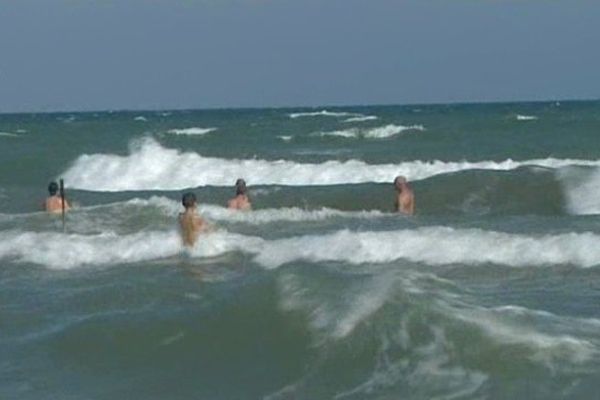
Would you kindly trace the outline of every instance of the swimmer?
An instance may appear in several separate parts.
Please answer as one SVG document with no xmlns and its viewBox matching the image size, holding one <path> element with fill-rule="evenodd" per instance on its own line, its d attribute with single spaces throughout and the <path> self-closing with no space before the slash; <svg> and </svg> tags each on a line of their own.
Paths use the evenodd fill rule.
<svg viewBox="0 0 600 400">
<path fill-rule="evenodd" d="M 186 208 L 184 212 L 179 214 L 180 233 L 181 233 L 183 244 L 187 247 L 194 247 L 200 233 L 208 229 L 208 225 L 197 212 L 197 202 L 196 197 L 193 193 L 189 192 L 182 195 L 182 205 Z"/>
<path fill-rule="evenodd" d="M 61 213 L 63 206 L 63 200 L 58 192 L 59 192 L 59 185 L 55 182 L 51 182 L 48 187 L 49 195 L 46 199 L 44 205 L 45 210 L 50 213 Z M 64 206 L 65 212 L 71 208 L 67 200 L 65 198 L 64 202 Z"/>
<path fill-rule="evenodd" d="M 248 194 L 246 183 L 243 179 L 239 178 L 235 183 L 236 191 L 236 196 L 232 199 L 228 201 L 228 209 L 247 210 L 251 210 L 251 205 L 247 192 Z"/>
<path fill-rule="evenodd" d="M 403 213 L 409 215 L 413 215 L 415 206 L 414 193 L 408 184 L 406 178 L 402 176 L 397 176 L 394 181 L 394 186 L 397 192 L 395 200 L 395 211 Z"/>
</svg>

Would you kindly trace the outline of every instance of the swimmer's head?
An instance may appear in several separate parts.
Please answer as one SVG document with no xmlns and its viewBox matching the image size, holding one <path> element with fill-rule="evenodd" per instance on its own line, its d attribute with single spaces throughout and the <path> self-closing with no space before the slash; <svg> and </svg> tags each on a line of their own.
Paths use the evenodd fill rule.
<svg viewBox="0 0 600 400">
<path fill-rule="evenodd" d="M 236 195 L 246 195 L 247 193 L 247 189 L 245 180 L 240 178 L 239 180 L 238 178 L 235 184 L 236 190 Z"/>
<path fill-rule="evenodd" d="M 185 193 L 182 197 L 182 205 L 187 209 L 191 208 L 196 206 L 197 200 L 195 194 L 191 192 L 187 192 L 189 193 Z"/>
<path fill-rule="evenodd" d="M 50 195 L 52 196 L 56 195 L 59 189 L 59 187 L 57 183 L 55 182 L 51 182 L 48 186 L 48 190 Z"/>
<path fill-rule="evenodd" d="M 394 181 L 394 186 L 397 188 L 401 188 L 407 184 L 407 181 L 405 177 L 403 176 L 397 176 Z"/>
</svg>

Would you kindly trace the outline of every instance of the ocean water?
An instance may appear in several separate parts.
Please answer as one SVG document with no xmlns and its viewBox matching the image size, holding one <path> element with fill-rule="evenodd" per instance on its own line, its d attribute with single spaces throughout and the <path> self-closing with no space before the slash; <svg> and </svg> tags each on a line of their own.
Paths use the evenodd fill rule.
<svg viewBox="0 0 600 400">
<path fill-rule="evenodd" d="M 537 103 L 234 110 L 70 113 L 0 115 L 0 399 L 596 399 L 600 382 L 600 102 Z M 216 227 L 189 252 L 183 252 L 176 226 L 182 192 L 193 189 L 200 201 L 199 212 Z M 75 204 L 63 231 L 60 218 L 39 211 L 49 181 L 64 177 L 69 199 Z M 410 180 L 416 196 L 416 216 L 408 217 L 392 213 L 394 176 L 402 174 Z M 224 207 L 239 176 L 247 180 L 255 211 L 234 213 Z"/>
</svg>

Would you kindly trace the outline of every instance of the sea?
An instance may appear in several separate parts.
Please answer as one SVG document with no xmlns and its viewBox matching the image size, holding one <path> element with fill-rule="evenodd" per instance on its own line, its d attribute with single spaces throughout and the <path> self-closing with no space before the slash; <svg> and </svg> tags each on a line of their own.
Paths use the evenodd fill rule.
<svg viewBox="0 0 600 400">
<path fill-rule="evenodd" d="M 208 399 L 307 399 L 597 399 L 600 386 L 600 101 L 250 109 L 0 114 L 0 399 Z M 192 249 L 184 250 L 176 227 L 182 193 L 193 191 L 199 200 L 198 213 L 213 226 Z M 67 199 L 75 206 L 64 218 L 41 211 L 49 183 L 64 178 Z M 415 216 L 395 214 L 393 179 L 405 175 L 415 193 Z M 254 210 L 247 212 L 226 209 L 238 177 L 246 180 Z"/>
</svg>

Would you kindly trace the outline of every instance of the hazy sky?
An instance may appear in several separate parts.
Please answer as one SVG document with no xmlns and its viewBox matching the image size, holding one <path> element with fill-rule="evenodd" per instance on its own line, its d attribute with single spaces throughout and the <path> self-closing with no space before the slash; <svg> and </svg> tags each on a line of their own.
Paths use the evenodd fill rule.
<svg viewBox="0 0 600 400">
<path fill-rule="evenodd" d="M 600 98 L 600 0 L 167 0 L 0 0 L 0 112 L 25 111 L 237 107 L 404 103 L 585 98 Z"/>
</svg>

